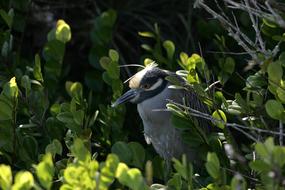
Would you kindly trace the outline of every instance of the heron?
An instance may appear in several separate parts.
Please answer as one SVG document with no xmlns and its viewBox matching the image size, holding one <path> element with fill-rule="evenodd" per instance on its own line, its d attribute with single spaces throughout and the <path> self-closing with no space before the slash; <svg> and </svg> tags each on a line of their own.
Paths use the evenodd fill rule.
<svg viewBox="0 0 285 190">
<path fill-rule="evenodd" d="M 166 161 L 170 161 L 174 158 L 180 158 L 182 154 L 186 154 L 189 160 L 195 160 L 197 150 L 194 150 L 182 141 L 181 131 L 174 127 L 171 121 L 171 111 L 166 109 L 166 105 L 170 100 L 180 104 L 185 103 L 185 99 L 188 99 L 188 106 L 192 108 L 203 112 L 207 109 L 196 93 L 187 91 L 184 89 L 178 89 L 170 88 L 171 84 L 167 79 L 168 75 L 176 78 L 181 82 L 185 81 L 184 79 L 175 73 L 170 71 L 161 69 L 155 64 L 150 64 L 132 76 L 128 81 L 130 90 L 126 92 L 112 104 L 112 107 L 128 102 L 136 104 L 139 115 L 142 120 L 144 128 L 144 136 L 147 144 L 152 144 L 156 152 Z M 205 121 L 201 121 L 201 125 L 206 125 Z"/>
</svg>

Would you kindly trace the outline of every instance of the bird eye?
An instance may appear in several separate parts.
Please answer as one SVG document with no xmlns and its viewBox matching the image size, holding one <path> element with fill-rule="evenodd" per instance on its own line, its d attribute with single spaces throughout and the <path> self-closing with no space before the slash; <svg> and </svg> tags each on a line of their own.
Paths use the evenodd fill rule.
<svg viewBox="0 0 285 190">
<path fill-rule="evenodd" d="M 140 87 L 144 89 L 148 89 L 152 86 L 149 84 L 144 84 Z"/>
</svg>

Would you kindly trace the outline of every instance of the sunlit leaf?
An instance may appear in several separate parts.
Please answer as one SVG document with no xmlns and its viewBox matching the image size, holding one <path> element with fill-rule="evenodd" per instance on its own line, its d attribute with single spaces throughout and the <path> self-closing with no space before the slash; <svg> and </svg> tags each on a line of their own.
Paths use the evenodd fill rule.
<svg viewBox="0 0 285 190">
<path fill-rule="evenodd" d="M 155 34 L 154 34 L 151 32 L 143 31 L 145 32 L 138 32 L 139 35 L 143 37 L 155 38 Z"/>
<path fill-rule="evenodd" d="M 5 165 L 1 164 L 0 167 L 0 185 L 1 189 L 5 190 L 6 189 L 10 189 L 12 184 L 12 172 L 10 166 Z"/>
<path fill-rule="evenodd" d="M 222 129 L 226 126 L 223 125 L 227 122 L 227 119 L 225 113 L 221 110 L 217 110 L 213 112 L 212 117 L 218 121 L 215 121 L 214 124 L 218 127 Z"/>
<path fill-rule="evenodd" d="M 71 31 L 70 26 L 63 20 L 61 19 L 57 21 L 56 29 L 55 33 L 56 39 L 63 42 L 64 43 L 65 43 L 71 40 Z"/>
<path fill-rule="evenodd" d="M 12 190 L 27 190 L 31 189 L 34 185 L 34 180 L 33 176 L 30 172 L 26 171 L 21 171 L 17 173 L 15 177 L 14 183 L 12 187 Z"/>
<path fill-rule="evenodd" d="M 52 181 L 54 174 L 55 171 L 54 166 L 52 160 L 52 155 L 48 153 L 48 154 L 45 155 L 42 160 L 36 167 L 36 173 L 39 180 L 42 186 L 46 189 L 50 189 L 52 185 Z"/>
<path fill-rule="evenodd" d="M 78 138 L 76 139 L 75 139 L 74 143 L 71 148 L 71 151 L 74 156 L 79 160 L 85 162 L 87 162 L 91 160 L 91 156 L 89 151 L 88 150 L 85 146 L 82 140 Z"/>
<path fill-rule="evenodd" d="M 13 99 L 18 97 L 18 87 L 16 82 L 16 78 L 14 77 L 12 78 L 11 78 L 9 82 L 5 84 L 3 91 L 3 92 L 8 98 Z"/>
</svg>

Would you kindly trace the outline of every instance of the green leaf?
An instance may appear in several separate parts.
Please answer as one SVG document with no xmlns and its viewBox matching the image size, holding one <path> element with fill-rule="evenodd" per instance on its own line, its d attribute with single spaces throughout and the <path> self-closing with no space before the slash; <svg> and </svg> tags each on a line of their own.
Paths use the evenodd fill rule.
<svg viewBox="0 0 285 190">
<path fill-rule="evenodd" d="M 212 115 L 213 118 L 217 120 L 217 121 L 214 122 L 215 125 L 220 128 L 222 129 L 226 126 L 224 125 L 227 121 L 227 119 L 225 113 L 221 110 L 217 109 L 219 110 L 214 111 Z"/>
<path fill-rule="evenodd" d="M 83 99 L 83 88 L 81 83 L 79 82 L 72 82 L 68 81 L 65 83 L 65 87 L 67 92 L 70 96 L 76 100 L 76 103 L 80 104 L 82 99 Z"/>
<path fill-rule="evenodd" d="M 44 48 L 43 53 L 44 57 L 47 62 L 48 65 L 45 65 L 45 69 L 48 69 L 48 71 L 52 71 L 57 74 L 58 74 L 59 70 L 60 70 L 63 59 L 63 58 L 65 51 L 65 45 L 61 41 L 55 40 L 54 40 L 47 42 Z M 51 63 L 51 62 L 56 62 L 52 64 Z"/>
<path fill-rule="evenodd" d="M 273 22 L 263 18 L 262 20 L 265 25 L 272 28 L 276 28 L 279 26 L 275 25 L 277 24 Z"/>
<path fill-rule="evenodd" d="M 117 62 L 119 61 L 119 55 L 116 50 L 112 49 L 110 49 L 109 52 L 109 57 L 110 57 L 112 61 Z"/>
<path fill-rule="evenodd" d="M 52 155 L 49 153 L 45 155 L 42 160 L 36 167 L 36 174 L 38 178 L 41 185 L 46 189 L 50 189 L 52 185 L 52 181 L 54 174 L 55 171 L 54 166 L 52 160 Z"/>
<path fill-rule="evenodd" d="M 7 15 L 6 11 L 5 11 L 2 9 L 0 9 L 0 14 L 3 20 L 4 20 L 10 29 L 12 26 L 13 17 L 14 13 L 13 14 L 13 9 L 10 9 L 9 13 Z"/>
<path fill-rule="evenodd" d="M 181 176 L 185 179 L 187 179 L 187 167 L 186 167 L 178 160 L 174 158 L 173 159 L 174 165 L 173 165 L 175 169 L 179 174 Z"/>
<path fill-rule="evenodd" d="M 257 154 L 263 158 L 269 157 L 269 152 L 266 147 L 263 143 L 258 143 L 255 145 L 255 149 L 257 153 Z"/>
<path fill-rule="evenodd" d="M 144 65 L 146 66 L 150 64 L 154 63 L 154 60 L 153 60 L 149 58 L 145 58 L 144 61 Z"/>
<path fill-rule="evenodd" d="M 60 104 L 57 103 L 53 104 L 50 108 L 50 113 L 54 116 L 55 116 L 60 113 L 61 109 Z"/>
<path fill-rule="evenodd" d="M 12 115 L 13 111 L 10 103 L 2 97 L 1 96 L 0 94 L 0 121 L 3 120 L 10 120 L 12 119 Z"/>
<path fill-rule="evenodd" d="M 17 173 L 15 177 L 14 185 L 12 186 L 12 190 L 30 190 L 34 185 L 34 180 L 33 176 L 30 172 L 26 171 L 21 171 Z"/>
<path fill-rule="evenodd" d="M 269 165 L 263 161 L 261 160 L 256 160 L 249 163 L 250 168 L 258 172 L 267 172 L 271 170 L 271 169 L 270 165 Z"/>
<path fill-rule="evenodd" d="M 226 72 L 230 74 L 232 74 L 234 72 L 235 66 L 235 62 L 233 58 L 231 57 L 227 57 L 225 61 L 224 66 L 222 69 Z"/>
<path fill-rule="evenodd" d="M 174 126 L 179 129 L 189 129 L 194 126 L 194 123 L 190 120 L 182 116 L 182 117 L 179 116 L 175 114 L 172 114 L 171 117 L 171 121 Z"/>
<path fill-rule="evenodd" d="M 35 56 L 35 63 L 34 67 L 33 74 L 36 80 L 37 80 L 41 82 L 45 81 L 43 79 L 43 78 L 41 70 L 41 64 L 40 57 L 37 53 Z"/>
<path fill-rule="evenodd" d="M 83 125 L 84 117 L 84 111 L 82 110 L 78 110 L 74 112 L 73 115 L 74 120 L 77 124 L 82 126 Z"/>
<path fill-rule="evenodd" d="M 58 120 L 54 117 L 49 117 L 48 119 L 47 117 L 46 123 L 47 133 L 48 133 L 50 138 L 53 139 L 63 139 L 64 135 L 66 132 L 66 128 L 65 128 L 63 123 Z"/>
<path fill-rule="evenodd" d="M 132 189 L 143 190 L 143 189 L 147 189 L 147 187 L 145 183 L 144 182 L 144 178 L 143 178 L 141 173 L 139 169 L 135 168 L 131 168 L 133 169 L 129 169 L 127 173 L 130 178 L 130 179 L 126 185 Z"/>
<path fill-rule="evenodd" d="M 25 150 L 28 154 L 29 158 L 33 160 L 36 160 L 38 155 L 38 143 L 36 139 L 34 137 L 30 136 L 24 136 L 22 144 L 22 149 L 26 149 Z"/>
<path fill-rule="evenodd" d="M 115 79 L 119 79 L 120 75 L 120 71 L 118 65 L 118 63 L 112 61 L 109 66 L 107 72 L 110 78 Z"/>
<path fill-rule="evenodd" d="M 185 52 L 181 52 L 180 55 L 180 59 L 183 65 L 187 65 L 187 61 L 189 57 L 188 56 Z"/>
<path fill-rule="evenodd" d="M 101 68 L 105 68 L 103 69 L 108 70 L 110 62 L 112 61 L 111 58 L 104 56 L 102 57 L 101 57 L 100 61 L 99 61 L 101 66 L 103 67 Z"/>
<path fill-rule="evenodd" d="M 216 154 L 217 153 L 210 153 L 210 151 L 207 155 L 207 161 L 205 166 L 206 166 L 207 171 L 211 176 L 212 178 L 217 179 L 220 177 L 220 163 L 218 158 Z"/>
<path fill-rule="evenodd" d="M 56 39 L 64 43 L 65 43 L 71 40 L 71 31 L 70 27 L 65 21 L 60 19 L 60 20 L 57 21 L 57 27 L 56 25 L 55 35 Z"/>
<path fill-rule="evenodd" d="M 58 114 L 56 118 L 60 121 L 64 123 L 70 123 L 74 122 L 72 113 L 68 112 L 62 112 Z"/>
<path fill-rule="evenodd" d="M 141 174 L 140 170 L 136 169 L 137 168 L 129 169 L 127 165 L 123 163 L 119 163 L 116 173 L 116 177 L 119 181 L 122 184 L 127 186 L 131 189 L 138 190 L 144 190 L 148 189 Z"/>
<path fill-rule="evenodd" d="M 7 41 L 5 41 L 2 46 L 1 53 L 1 54 L 3 57 L 7 57 L 8 55 L 9 49 L 9 45 Z"/>
<path fill-rule="evenodd" d="M 277 96 L 283 104 L 284 102 L 285 104 L 285 92 L 284 88 L 280 87 L 277 87 L 276 92 Z"/>
<path fill-rule="evenodd" d="M 283 73 L 283 69 L 279 61 L 275 61 L 275 62 L 270 63 L 267 69 L 269 80 L 277 84 L 277 85 L 279 84 L 281 79 L 282 79 Z"/>
<path fill-rule="evenodd" d="M 10 189 L 12 184 L 12 172 L 10 166 L 4 165 L 5 164 L 1 164 L 0 167 L 0 185 L 1 189 L 5 190 L 6 189 Z"/>
<path fill-rule="evenodd" d="M 9 82 L 4 85 L 4 87 L 3 92 L 5 96 L 13 100 L 18 97 L 18 87 L 16 82 L 16 78 L 14 77 L 12 78 L 11 78 Z"/>
<path fill-rule="evenodd" d="M 128 164 L 131 163 L 132 159 L 132 151 L 130 147 L 124 142 L 120 141 L 116 142 L 113 146 L 112 145 L 111 152 L 115 154 L 119 157 L 120 161 L 124 162 Z"/>
<path fill-rule="evenodd" d="M 104 12 L 100 15 L 100 19 L 102 20 L 103 25 L 109 27 L 113 27 L 114 23 L 115 24 L 117 17 L 117 12 L 115 10 L 111 9 L 108 9 L 110 10 Z"/>
<path fill-rule="evenodd" d="M 181 190 L 182 188 L 182 180 L 180 175 L 176 173 L 177 174 L 174 174 L 172 178 L 167 182 L 167 186 L 171 189 L 176 190 Z"/>
<path fill-rule="evenodd" d="M 71 147 L 71 151 L 74 156 L 79 160 L 85 162 L 87 162 L 91 160 L 91 155 L 87 148 L 85 146 L 82 140 L 78 138 L 76 139 L 75 139 L 74 143 Z"/>
<path fill-rule="evenodd" d="M 116 176 L 117 179 L 118 177 L 119 182 L 123 184 L 124 184 L 128 183 L 129 177 L 127 173 L 128 169 L 129 169 L 127 165 L 123 163 L 119 163 L 117 168 L 115 176 Z"/>
<path fill-rule="evenodd" d="M 107 57 L 103 57 L 100 59 L 100 63 L 103 68 L 107 71 L 108 75 L 109 78 L 112 79 L 119 79 L 120 74 L 120 70 L 119 69 L 118 64 L 117 62 L 112 60 L 111 58 Z M 116 56 L 114 55 L 112 55 L 114 60 L 115 58 L 116 60 Z M 108 82 L 108 84 L 110 83 L 112 82 Z M 110 52 L 109 53 L 111 56 Z"/>
<path fill-rule="evenodd" d="M 266 111 L 269 116 L 274 119 L 278 119 L 277 120 L 281 119 L 281 116 L 284 111 L 284 107 L 283 106 L 279 101 L 273 100 L 268 100 L 265 105 Z"/>
<path fill-rule="evenodd" d="M 232 178 L 231 183 L 231 189 L 234 190 L 238 190 L 236 189 L 240 190 L 244 190 L 248 189 L 245 187 L 247 186 L 246 182 L 243 177 L 239 174 L 237 174 Z"/>
<path fill-rule="evenodd" d="M 154 51 L 152 47 L 151 46 L 146 44 L 142 44 L 141 47 L 143 49 L 149 52 L 150 52 Z"/>
<path fill-rule="evenodd" d="M 48 41 L 51 41 L 56 39 L 55 32 L 56 32 L 56 28 L 52 28 L 54 29 L 50 30 L 47 36 Z"/>
<path fill-rule="evenodd" d="M 172 60 L 175 52 L 175 46 L 173 42 L 169 40 L 167 40 L 163 42 L 163 46 L 165 49 L 167 53 L 167 58 L 170 60 Z"/>
<path fill-rule="evenodd" d="M 155 38 L 155 34 L 151 33 L 153 32 L 148 32 L 147 31 L 143 32 L 138 32 L 138 35 L 142 36 L 142 37 Z"/>
<path fill-rule="evenodd" d="M 21 79 L 21 86 L 25 88 L 26 92 L 26 96 L 28 96 L 31 90 L 31 83 L 30 79 L 28 75 L 23 75 Z"/>
<path fill-rule="evenodd" d="M 266 86 L 267 84 L 267 83 L 265 79 L 265 77 L 262 73 L 259 72 L 255 73 L 255 74 L 248 77 L 246 81 L 246 87 L 249 89 L 255 89 L 253 90 Z"/>
<path fill-rule="evenodd" d="M 108 189 L 109 186 L 113 183 L 117 168 L 119 164 L 119 160 L 117 156 L 114 154 L 109 154 L 107 157 L 106 161 L 103 165 L 101 169 L 101 171 L 99 181 L 99 188 L 97 189 Z"/>
<path fill-rule="evenodd" d="M 47 153 L 51 153 L 51 154 L 54 158 L 56 154 L 61 155 L 62 155 L 62 146 L 59 140 L 55 139 L 53 139 L 53 140 L 50 144 L 46 146 L 45 151 Z"/>
<path fill-rule="evenodd" d="M 12 152 L 14 148 L 13 147 L 14 143 L 13 142 L 14 137 L 14 133 L 13 129 L 14 127 L 11 120 L 5 120 L 0 121 L 0 143 L 1 151 L 3 150 L 11 153 Z"/>
<path fill-rule="evenodd" d="M 141 169 L 143 169 L 145 158 L 145 151 L 142 145 L 136 142 L 131 142 L 129 143 L 128 144 L 128 145 L 132 152 L 132 161 L 131 163 L 132 165 Z"/>
<path fill-rule="evenodd" d="M 284 166 L 285 162 L 285 147 L 276 147 L 274 148 L 272 153 L 274 162 L 278 165 L 279 168 L 282 168 Z"/>
</svg>

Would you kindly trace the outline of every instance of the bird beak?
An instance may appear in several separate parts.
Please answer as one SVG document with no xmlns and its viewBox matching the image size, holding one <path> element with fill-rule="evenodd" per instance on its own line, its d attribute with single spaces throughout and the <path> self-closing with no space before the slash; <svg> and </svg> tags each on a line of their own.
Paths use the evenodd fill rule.
<svg viewBox="0 0 285 190">
<path fill-rule="evenodd" d="M 130 101 L 137 96 L 138 92 L 138 90 L 136 89 L 131 89 L 125 93 L 119 98 L 110 106 L 115 107 L 116 107 L 116 106 L 124 103 Z"/>
</svg>

